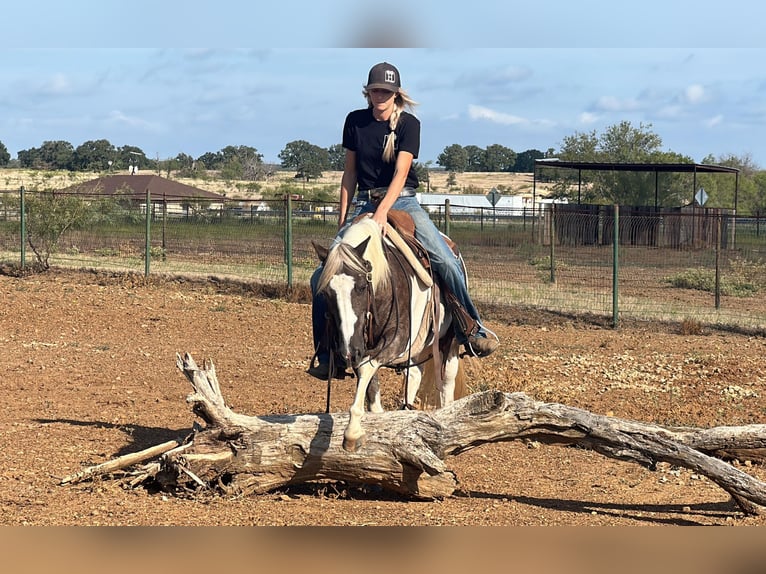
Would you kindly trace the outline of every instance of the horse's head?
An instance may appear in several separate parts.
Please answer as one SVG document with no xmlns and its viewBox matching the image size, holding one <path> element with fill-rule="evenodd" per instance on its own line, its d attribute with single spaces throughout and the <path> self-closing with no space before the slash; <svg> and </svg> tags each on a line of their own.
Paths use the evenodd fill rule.
<svg viewBox="0 0 766 574">
<path fill-rule="evenodd" d="M 326 255 L 323 264 L 324 268 L 318 284 L 318 290 L 326 298 L 331 324 L 335 329 L 335 340 L 330 342 L 334 351 L 344 358 L 349 366 L 356 367 L 366 356 L 370 342 L 371 315 L 375 296 L 388 286 L 387 264 L 382 249 L 380 234 L 376 224 L 370 225 L 371 219 L 366 219 L 349 227 L 340 241 L 335 243 Z"/>
</svg>

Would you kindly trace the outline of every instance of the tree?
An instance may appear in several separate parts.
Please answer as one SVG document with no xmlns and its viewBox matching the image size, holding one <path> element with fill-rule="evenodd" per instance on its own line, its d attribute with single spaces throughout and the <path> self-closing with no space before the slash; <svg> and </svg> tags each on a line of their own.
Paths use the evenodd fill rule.
<svg viewBox="0 0 766 574">
<path fill-rule="evenodd" d="M 516 159 L 516 153 L 512 150 L 499 144 L 492 144 L 485 149 L 482 171 L 488 172 L 500 172 L 511 171 Z"/>
<path fill-rule="evenodd" d="M 282 167 L 293 169 L 297 172 L 295 176 L 307 182 L 311 179 L 322 177 L 322 170 L 330 168 L 330 159 L 328 150 L 312 144 L 304 140 L 297 140 L 287 144 L 285 148 L 280 152 L 278 156 L 282 163 Z"/>
<path fill-rule="evenodd" d="M 4 167 L 8 165 L 10 161 L 11 157 L 8 151 L 6 146 L 0 141 L 0 167 Z"/>
<path fill-rule="evenodd" d="M 413 168 L 415 172 L 417 178 L 420 183 L 425 183 L 428 192 L 430 192 L 430 168 L 431 160 L 424 163 L 418 162 L 413 162 Z"/>
<path fill-rule="evenodd" d="M 263 167 L 262 154 L 258 153 L 257 149 L 249 146 L 240 145 L 238 146 L 227 146 L 221 149 L 219 153 L 221 160 L 218 166 L 224 176 L 228 179 L 256 180 L 263 178 Z"/>
<path fill-rule="evenodd" d="M 645 206 L 657 204 L 661 206 L 678 206 L 689 202 L 685 174 L 673 173 L 663 174 L 661 185 L 656 185 L 655 174 L 646 172 L 585 170 L 579 175 L 576 170 L 556 170 L 561 172 L 554 192 L 560 197 L 571 197 L 587 203 Z M 570 161 L 625 163 L 693 163 L 691 159 L 676 153 L 661 150 L 662 141 L 659 135 L 651 131 L 651 124 L 641 124 L 635 128 L 630 122 L 624 121 L 608 127 L 600 136 L 594 131 L 565 137 L 562 143 L 560 159 Z M 582 184 L 579 189 L 575 190 L 579 177 Z"/>
<path fill-rule="evenodd" d="M 468 145 L 463 148 L 467 156 L 467 163 L 465 171 L 472 172 L 477 172 L 484 171 L 485 150 L 479 146 L 473 145 Z"/>
<path fill-rule="evenodd" d="M 201 164 L 202 169 L 213 170 L 220 169 L 222 162 L 222 155 L 218 152 L 207 152 L 200 156 L 196 160 L 198 164 Z"/>
<path fill-rule="evenodd" d="M 761 171 L 753 176 L 754 191 L 750 208 L 750 213 L 762 215 L 766 214 L 766 171 Z"/>
<path fill-rule="evenodd" d="M 544 153 L 535 149 L 530 149 L 517 154 L 513 167 L 510 171 L 518 173 L 530 173 L 534 171 L 535 167 L 535 159 L 542 159 L 546 157 Z"/>
<path fill-rule="evenodd" d="M 74 150 L 73 165 L 73 169 L 84 171 L 106 171 L 110 168 L 109 161 L 114 161 L 117 156 L 117 151 L 113 145 L 106 139 L 86 141 Z"/>
<path fill-rule="evenodd" d="M 343 148 L 342 144 L 334 144 L 328 148 L 328 152 L 330 164 L 330 169 L 337 171 L 343 171 L 345 167 L 345 148 Z"/>
<path fill-rule="evenodd" d="M 74 154 L 74 149 L 71 143 L 64 141 L 45 141 L 39 150 L 38 157 L 41 163 L 41 167 L 48 169 L 54 169 L 67 170 L 72 169 Z"/>
<path fill-rule="evenodd" d="M 765 206 L 760 196 L 759 183 L 762 179 L 757 177 L 758 173 L 762 173 L 749 154 L 739 156 L 732 154 L 716 157 L 710 155 L 705 157 L 701 163 L 718 165 L 735 168 L 740 170 L 738 182 L 733 178 L 714 174 L 699 174 L 698 179 L 698 188 L 703 187 L 709 198 L 705 206 L 731 209 L 735 208 L 735 193 L 737 194 L 736 205 L 738 214 L 752 214 L 759 211 L 762 213 Z"/>
<path fill-rule="evenodd" d="M 36 148 L 31 148 L 27 150 L 21 150 L 16 154 L 19 162 L 19 166 L 23 168 L 41 168 L 40 151 Z"/>
<path fill-rule="evenodd" d="M 50 268 L 49 257 L 56 252 L 61 236 L 68 230 L 84 226 L 93 216 L 95 211 L 91 203 L 82 196 L 76 193 L 64 193 L 52 191 L 30 192 L 27 201 L 27 215 L 26 220 L 27 240 L 36 257 L 39 269 L 44 271 Z"/>
<path fill-rule="evenodd" d="M 443 167 L 450 172 L 465 172 L 468 165 L 468 155 L 465 149 L 458 144 L 453 144 L 446 147 L 442 153 L 437 158 L 437 164 Z"/>
</svg>

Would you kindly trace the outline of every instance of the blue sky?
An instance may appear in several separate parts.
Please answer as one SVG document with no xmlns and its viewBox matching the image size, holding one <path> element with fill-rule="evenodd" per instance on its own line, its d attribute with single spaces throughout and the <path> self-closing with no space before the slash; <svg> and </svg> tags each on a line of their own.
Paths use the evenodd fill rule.
<svg viewBox="0 0 766 574">
<path fill-rule="evenodd" d="M 288 142 L 301 139 L 323 147 L 338 143 L 345 113 L 365 104 L 360 92 L 370 66 L 385 59 L 401 70 L 404 86 L 419 104 L 415 112 L 423 123 L 420 161 L 434 161 L 446 145 L 504 145 L 516 151 L 558 149 L 564 137 L 579 132 L 601 131 L 621 121 L 647 125 L 663 139 L 663 148 L 701 161 L 706 155 L 749 155 L 755 163 L 766 169 L 766 48 L 758 46 L 765 7 L 729 2 L 724 13 L 705 9 L 704 3 L 643 1 L 641 15 L 626 13 L 626 5 L 614 3 L 607 10 L 592 0 L 551 10 L 504 6 L 489 8 L 480 0 L 458 14 L 444 10 L 443 4 L 424 2 L 378 15 L 352 2 L 284 2 L 276 6 L 218 2 L 220 10 L 211 15 L 210 3 L 164 1 L 97 5 L 76 1 L 41 9 L 47 2 L 30 1 L 4 7 L 0 27 L 0 138 L 14 158 L 19 150 L 40 146 L 45 140 L 66 140 L 76 147 L 87 140 L 106 139 L 116 146 L 137 145 L 150 157 L 163 159 L 185 153 L 195 157 L 231 144 L 253 146 L 271 163 Z M 45 15 L 28 29 L 14 24 L 35 13 Z M 365 42 L 409 48 L 360 48 Z M 124 14 L 126 5 L 132 6 L 132 16 Z M 72 26 L 64 25 L 76 13 Z"/>
</svg>

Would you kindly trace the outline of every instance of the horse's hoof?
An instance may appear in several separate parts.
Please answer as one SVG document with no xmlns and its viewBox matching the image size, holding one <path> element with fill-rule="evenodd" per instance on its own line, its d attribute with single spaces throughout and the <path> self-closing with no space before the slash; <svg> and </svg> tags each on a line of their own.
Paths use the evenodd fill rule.
<svg viewBox="0 0 766 574">
<path fill-rule="evenodd" d="M 359 437 L 354 439 L 350 439 L 345 437 L 343 441 L 342 446 L 345 451 L 353 453 L 358 451 L 362 447 L 364 443 L 364 434 Z"/>
</svg>

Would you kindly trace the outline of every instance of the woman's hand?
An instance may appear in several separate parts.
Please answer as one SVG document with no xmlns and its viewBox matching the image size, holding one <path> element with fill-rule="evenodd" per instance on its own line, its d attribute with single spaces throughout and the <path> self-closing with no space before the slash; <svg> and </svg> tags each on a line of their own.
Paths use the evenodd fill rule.
<svg viewBox="0 0 766 574">
<path fill-rule="evenodd" d="M 381 231 L 382 236 L 386 236 L 387 213 L 388 215 L 389 208 L 380 205 L 376 210 L 372 216 L 373 220 L 377 223 Z"/>
</svg>

